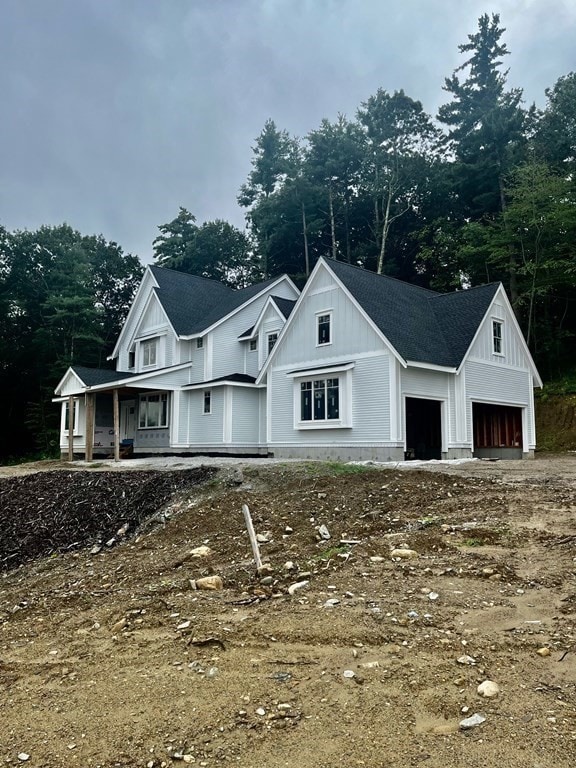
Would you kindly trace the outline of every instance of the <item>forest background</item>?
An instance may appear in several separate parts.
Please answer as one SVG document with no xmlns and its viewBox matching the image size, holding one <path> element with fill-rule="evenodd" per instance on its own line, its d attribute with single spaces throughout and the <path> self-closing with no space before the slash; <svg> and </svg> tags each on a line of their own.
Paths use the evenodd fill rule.
<svg viewBox="0 0 576 768">
<path fill-rule="evenodd" d="M 237 288 L 286 271 L 301 287 L 321 254 L 439 291 L 461 290 L 487 282 L 502 281 L 543 378 L 574 381 L 576 318 L 576 73 L 566 73 L 547 89 L 544 109 L 524 105 L 521 88 L 507 88 L 506 48 L 498 15 L 482 15 L 477 29 L 460 48 L 463 63 L 445 81 L 446 102 L 434 117 L 405 92 L 379 90 L 359 106 L 355 116 L 326 120 L 303 138 L 291 136 L 269 119 L 254 143 L 251 171 L 237 198 L 246 215 L 246 232 L 221 219 L 201 223 L 183 206 L 172 221 L 160 225 L 153 258 L 160 266 L 206 276 Z M 51 402 L 53 390 L 70 364 L 105 367 L 144 270 L 139 258 L 99 235 L 82 235 L 67 224 L 10 232 L 0 225 L 0 389 L 5 401 L 5 416 L 0 434 L 0 462 L 58 454 L 59 409 Z"/>
</svg>

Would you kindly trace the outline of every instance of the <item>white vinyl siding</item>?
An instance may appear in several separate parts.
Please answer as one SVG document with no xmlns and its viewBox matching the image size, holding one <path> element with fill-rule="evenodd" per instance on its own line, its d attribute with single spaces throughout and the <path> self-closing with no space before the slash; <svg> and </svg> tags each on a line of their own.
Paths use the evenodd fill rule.
<svg viewBox="0 0 576 768">
<path fill-rule="evenodd" d="M 243 387 L 230 387 L 232 394 L 232 444 L 257 444 L 259 440 L 260 400 L 260 390 Z"/>
</svg>

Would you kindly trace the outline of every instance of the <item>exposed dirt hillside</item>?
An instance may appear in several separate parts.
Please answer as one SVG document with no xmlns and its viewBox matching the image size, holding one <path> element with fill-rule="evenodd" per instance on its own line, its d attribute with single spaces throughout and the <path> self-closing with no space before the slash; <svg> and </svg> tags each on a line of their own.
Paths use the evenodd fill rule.
<svg viewBox="0 0 576 768">
<path fill-rule="evenodd" d="M 545 398 L 536 399 L 536 429 L 538 437 L 539 450 L 564 451 L 571 450 L 576 451 L 576 395 L 552 395 Z"/>
<path fill-rule="evenodd" d="M 312 464 L 253 465 L 235 469 L 156 472 L 79 470 L 0 478 L 0 555 L 5 570 L 0 579 L 0 763 L 40 766 L 171 766 L 187 763 L 202 766 L 237 765 L 251 768 L 369 766 L 568 768 L 576 763 L 576 457 L 553 457 L 530 462 L 474 463 L 423 471 Z M 243 502 L 250 506 L 271 574 L 256 575 L 241 509 Z M 193 590 L 194 582 L 211 575 L 222 578 L 222 591 Z M 45 538 L 44 555 L 10 570 L 27 556 L 28 545 Z M 484 699 L 476 690 L 487 679 L 499 685 L 498 696 Z M 48 498 L 52 523 L 39 537 L 39 519 Z M 465 731 L 458 723 L 477 713 L 486 721 Z M 212 553 L 194 558 L 191 551 L 205 545 Z"/>
</svg>

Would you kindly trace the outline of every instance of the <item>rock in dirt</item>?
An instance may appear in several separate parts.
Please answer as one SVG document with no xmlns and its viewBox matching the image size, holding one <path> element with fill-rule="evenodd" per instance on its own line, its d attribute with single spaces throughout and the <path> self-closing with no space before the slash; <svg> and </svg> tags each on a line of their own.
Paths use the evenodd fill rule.
<svg viewBox="0 0 576 768">
<path fill-rule="evenodd" d="M 546 647 L 542 647 L 537 650 L 537 654 L 542 657 L 547 657 L 551 655 L 551 653 L 550 649 Z"/>
<path fill-rule="evenodd" d="M 476 727 L 482 724 L 486 719 L 482 714 L 476 713 L 471 716 L 460 721 L 459 725 L 460 729 L 464 730 L 468 730 L 472 728 Z"/>
<path fill-rule="evenodd" d="M 413 559 L 418 558 L 418 554 L 415 550 L 404 548 L 400 548 L 398 549 L 393 549 L 390 555 L 392 559 Z"/>
<path fill-rule="evenodd" d="M 500 691 L 498 684 L 493 681 L 489 680 L 485 680 L 478 686 L 477 690 L 478 694 L 485 698 L 493 698 L 499 695 Z"/>
<path fill-rule="evenodd" d="M 463 655 L 457 659 L 457 663 L 463 665 L 475 665 L 476 663 L 476 659 L 468 655 Z"/>
<path fill-rule="evenodd" d="M 328 540 L 332 537 L 326 525 L 322 524 L 324 525 L 319 526 L 318 531 L 318 533 L 323 540 Z"/>
<path fill-rule="evenodd" d="M 295 592 L 308 586 L 309 582 L 308 580 L 304 580 L 302 581 L 296 582 L 289 586 L 288 589 L 288 594 L 292 596 L 296 593 Z"/>
<path fill-rule="evenodd" d="M 193 585 L 193 589 L 211 591 L 217 591 L 223 589 L 223 584 L 222 580 L 220 576 L 209 576 L 194 580 L 190 585 Z"/>
<path fill-rule="evenodd" d="M 210 556 L 212 552 L 211 548 L 205 545 L 201 545 L 192 549 L 189 553 L 189 557 L 195 559 L 200 558 L 204 558 Z"/>
</svg>

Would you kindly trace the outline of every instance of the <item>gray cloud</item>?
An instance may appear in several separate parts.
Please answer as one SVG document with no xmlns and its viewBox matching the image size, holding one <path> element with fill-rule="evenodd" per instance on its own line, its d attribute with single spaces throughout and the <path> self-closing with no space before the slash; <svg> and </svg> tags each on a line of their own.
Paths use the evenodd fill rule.
<svg viewBox="0 0 576 768">
<path fill-rule="evenodd" d="M 575 67 L 573 51 L 576 7 L 570 0 L 502 0 L 493 6 L 474 0 L 262 0 L 2 0 L 0 35 L 0 90 L 3 99 L 0 126 L 0 222 L 11 230 L 67 221 L 85 234 L 100 233 L 149 262 L 157 225 L 174 217 L 180 204 L 193 211 L 200 221 L 220 217 L 242 226 L 243 213 L 236 203 L 236 193 L 250 170 L 251 146 L 268 116 L 292 134 L 303 136 L 325 117 L 332 119 L 340 112 L 353 116 L 359 104 L 379 88 L 404 90 L 433 114 L 443 101 L 442 82 L 462 61 L 457 48 L 475 28 L 479 15 L 499 11 L 509 49 L 510 85 L 524 87 L 526 101 L 544 105 L 544 89 Z"/>
</svg>

